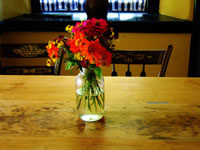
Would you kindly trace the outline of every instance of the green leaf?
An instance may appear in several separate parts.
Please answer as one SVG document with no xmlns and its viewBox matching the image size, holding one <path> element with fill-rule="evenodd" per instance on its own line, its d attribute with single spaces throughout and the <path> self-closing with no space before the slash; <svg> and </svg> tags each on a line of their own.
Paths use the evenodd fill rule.
<svg viewBox="0 0 200 150">
<path fill-rule="evenodd" d="M 97 65 L 90 64 L 89 69 L 94 70 L 94 69 L 96 66 Z"/>
<path fill-rule="evenodd" d="M 72 63 L 70 70 L 70 73 L 73 74 L 72 70 L 77 64 L 73 62 Z"/>
<path fill-rule="evenodd" d="M 68 61 L 68 62 L 65 68 L 66 70 L 70 70 L 73 64 L 71 61 Z"/>
<path fill-rule="evenodd" d="M 95 73 L 100 80 L 102 76 L 102 69 L 99 67 L 95 67 L 94 70 Z"/>
</svg>

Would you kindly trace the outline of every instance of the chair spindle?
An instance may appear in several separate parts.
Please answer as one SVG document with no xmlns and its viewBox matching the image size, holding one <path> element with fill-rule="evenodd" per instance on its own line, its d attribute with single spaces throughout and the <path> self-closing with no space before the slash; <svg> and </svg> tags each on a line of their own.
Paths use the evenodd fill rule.
<svg viewBox="0 0 200 150">
<path fill-rule="evenodd" d="M 141 73 L 140 76 L 142 77 L 146 77 L 145 66 L 145 64 L 143 64 L 143 68 Z"/>
<path fill-rule="evenodd" d="M 132 76 L 132 73 L 130 71 L 130 64 L 128 64 L 128 69 L 125 75 L 128 76 Z"/>
<path fill-rule="evenodd" d="M 113 76 L 117 76 L 117 72 L 115 70 L 115 64 L 113 64 L 112 73 L 111 75 Z"/>
</svg>

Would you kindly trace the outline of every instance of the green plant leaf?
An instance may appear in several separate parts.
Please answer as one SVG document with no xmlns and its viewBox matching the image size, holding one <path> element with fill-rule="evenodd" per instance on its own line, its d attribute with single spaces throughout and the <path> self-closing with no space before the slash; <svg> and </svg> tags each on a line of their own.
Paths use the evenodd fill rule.
<svg viewBox="0 0 200 150">
<path fill-rule="evenodd" d="M 100 80 L 102 76 L 102 69 L 99 67 L 95 67 L 94 70 L 95 73 Z"/>
<path fill-rule="evenodd" d="M 70 70 L 73 65 L 74 64 L 70 61 L 68 61 L 66 66 L 65 67 L 66 70 Z"/>
<path fill-rule="evenodd" d="M 94 69 L 96 66 L 97 65 L 90 64 L 89 69 L 94 70 Z"/>
</svg>

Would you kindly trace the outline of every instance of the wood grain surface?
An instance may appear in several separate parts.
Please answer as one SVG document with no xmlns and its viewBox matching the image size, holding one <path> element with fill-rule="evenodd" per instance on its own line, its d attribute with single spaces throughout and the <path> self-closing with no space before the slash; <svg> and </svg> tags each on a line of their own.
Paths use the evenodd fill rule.
<svg viewBox="0 0 200 150">
<path fill-rule="evenodd" d="M 130 77 L 105 77 L 106 110 L 104 118 L 98 122 L 90 123 L 81 121 L 76 113 L 75 106 L 75 77 L 71 76 L 0 76 L 0 150 L 80 150 L 168 150 L 200 150 L 200 78 L 160 78 L 154 77 L 150 78 Z"/>
</svg>

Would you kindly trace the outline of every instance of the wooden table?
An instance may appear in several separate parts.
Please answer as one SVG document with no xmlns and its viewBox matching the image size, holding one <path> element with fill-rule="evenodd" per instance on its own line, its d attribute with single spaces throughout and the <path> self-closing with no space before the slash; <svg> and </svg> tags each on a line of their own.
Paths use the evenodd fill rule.
<svg viewBox="0 0 200 150">
<path fill-rule="evenodd" d="M 81 121 L 76 114 L 75 105 L 75 77 L 59 76 L 0 76 L 0 149 L 3 150 L 93 150 L 177 150 L 200 150 L 200 78 L 158 78 L 116 77 L 105 77 L 106 111 L 104 119 L 98 122 L 90 123 Z"/>
</svg>

